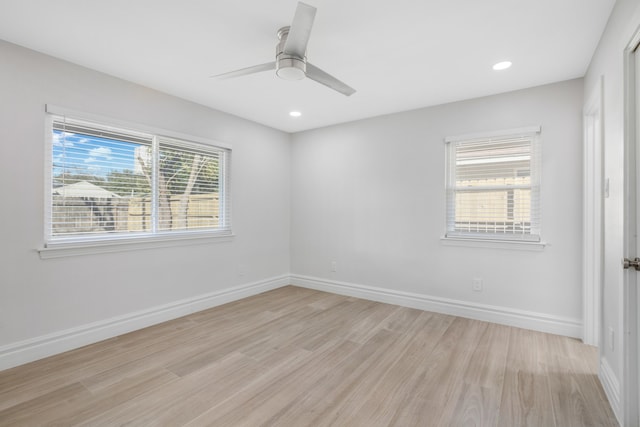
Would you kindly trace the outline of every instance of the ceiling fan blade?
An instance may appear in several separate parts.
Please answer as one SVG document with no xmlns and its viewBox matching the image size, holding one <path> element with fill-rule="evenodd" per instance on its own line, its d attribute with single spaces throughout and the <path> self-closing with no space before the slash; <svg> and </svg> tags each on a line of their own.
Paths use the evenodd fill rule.
<svg viewBox="0 0 640 427">
<path fill-rule="evenodd" d="M 343 94 L 349 96 L 357 91 L 339 80 L 320 69 L 309 63 L 306 63 L 306 76 L 311 79 Z"/>
<path fill-rule="evenodd" d="M 275 62 L 267 63 L 249 67 L 233 71 L 212 76 L 210 77 L 214 77 L 222 79 L 238 77 L 240 76 L 257 73 L 265 71 L 273 70 L 277 67 Z"/>
<path fill-rule="evenodd" d="M 306 50 L 316 13 L 316 8 L 299 1 L 284 47 L 284 53 L 297 56 L 301 58 L 305 56 Z"/>
</svg>

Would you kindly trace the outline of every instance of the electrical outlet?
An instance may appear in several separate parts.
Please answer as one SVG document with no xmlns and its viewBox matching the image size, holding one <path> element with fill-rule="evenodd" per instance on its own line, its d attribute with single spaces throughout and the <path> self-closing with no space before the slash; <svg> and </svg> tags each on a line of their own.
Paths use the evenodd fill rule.
<svg viewBox="0 0 640 427">
<path fill-rule="evenodd" d="M 331 270 L 332 272 L 336 272 L 337 270 L 337 263 L 336 261 L 332 261 L 331 264 Z"/>
<path fill-rule="evenodd" d="M 480 278 L 474 278 L 472 281 L 472 287 L 473 291 L 480 292 L 483 290 L 483 280 Z"/>
</svg>

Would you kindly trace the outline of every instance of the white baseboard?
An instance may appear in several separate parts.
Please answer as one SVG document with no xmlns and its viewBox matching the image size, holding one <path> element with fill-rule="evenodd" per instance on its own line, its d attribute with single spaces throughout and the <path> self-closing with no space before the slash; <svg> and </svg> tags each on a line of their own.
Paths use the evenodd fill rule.
<svg viewBox="0 0 640 427">
<path fill-rule="evenodd" d="M 425 295 L 360 285 L 294 274 L 290 276 L 284 275 L 207 294 L 174 302 L 164 305 L 53 333 L 0 347 L 0 371 L 70 350 L 193 313 L 291 284 L 297 286 L 424 310 L 524 328 L 544 332 L 579 338 L 582 333 L 582 323 L 578 320 L 538 313 L 435 297 Z M 612 387 L 616 392 L 620 388 Z"/>
<path fill-rule="evenodd" d="M 344 295 L 413 308 L 501 324 L 576 338 L 581 338 L 583 333 L 582 324 L 580 320 L 534 312 L 442 298 L 419 294 L 361 285 L 292 274 L 291 279 L 291 284 L 297 286 Z"/>
<path fill-rule="evenodd" d="M 622 419 L 620 393 L 621 395 L 620 383 L 614 372 L 605 358 L 601 358 L 600 363 L 599 378 L 612 409 L 620 425 L 622 425 Z"/>
<path fill-rule="evenodd" d="M 289 275 L 284 275 L 268 279 L 182 300 L 140 311 L 88 324 L 0 347 L 0 371 L 6 369 L 67 351 L 166 321 L 223 304 L 284 286 L 289 285 Z"/>
</svg>

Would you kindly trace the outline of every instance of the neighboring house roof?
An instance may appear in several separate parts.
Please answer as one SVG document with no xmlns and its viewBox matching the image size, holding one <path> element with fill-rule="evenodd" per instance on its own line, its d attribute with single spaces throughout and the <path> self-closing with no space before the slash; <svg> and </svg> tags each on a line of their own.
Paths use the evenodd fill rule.
<svg viewBox="0 0 640 427">
<path fill-rule="evenodd" d="M 60 195 L 64 197 L 71 197 L 94 198 L 103 199 L 120 198 L 120 196 L 103 188 L 86 181 L 79 181 L 77 183 L 66 185 L 53 189 L 53 195 Z"/>
</svg>

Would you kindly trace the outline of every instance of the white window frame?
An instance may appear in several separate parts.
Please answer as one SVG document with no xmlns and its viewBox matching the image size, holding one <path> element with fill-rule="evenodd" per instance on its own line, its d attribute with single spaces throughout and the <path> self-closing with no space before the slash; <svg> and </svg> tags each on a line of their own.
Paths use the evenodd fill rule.
<svg viewBox="0 0 640 427">
<path fill-rule="evenodd" d="M 45 183 L 44 241 L 38 251 L 42 259 L 55 258 L 100 253 L 107 253 L 155 248 L 230 241 L 234 236 L 231 226 L 231 199 L 230 195 L 231 159 L 232 149 L 230 145 L 204 138 L 144 125 L 137 124 L 48 104 L 45 109 Z M 224 204 L 220 214 L 226 227 L 218 229 L 173 230 L 173 231 L 150 233 L 128 233 L 120 235 L 104 235 L 84 236 L 80 238 L 52 238 L 50 231 L 52 196 L 52 176 L 53 166 L 51 153 L 53 149 L 53 121 L 56 116 L 68 117 L 80 121 L 99 124 L 103 126 L 125 129 L 134 133 L 145 133 L 151 135 L 156 139 L 171 139 L 184 141 L 186 146 L 205 147 L 223 151 L 224 172 L 219 176 L 220 199 Z"/>
<path fill-rule="evenodd" d="M 444 235 L 441 240 L 447 245 L 481 247 L 498 247 L 531 250 L 540 250 L 547 244 L 542 240 L 541 221 L 541 201 L 540 197 L 541 179 L 541 155 L 540 126 L 531 126 L 529 127 L 460 135 L 445 138 L 445 196 L 446 202 L 444 224 Z M 507 140 L 520 137 L 530 138 L 533 152 L 531 162 L 531 196 L 536 205 L 537 213 L 533 213 L 534 221 L 532 221 L 530 234 L 496 234 L 468 231 L 456 231 L 454 227 L 455 219 L 455 180 L 454 147 L 458 144 Z"/>
</svg>

